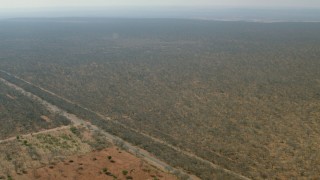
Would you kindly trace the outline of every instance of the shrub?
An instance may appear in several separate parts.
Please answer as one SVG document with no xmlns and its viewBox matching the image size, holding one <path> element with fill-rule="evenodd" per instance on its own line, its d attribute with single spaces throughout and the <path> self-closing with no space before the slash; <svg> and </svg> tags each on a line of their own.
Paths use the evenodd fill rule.
<svg viewBox="0 0 320 180">
<path fill-rule="evenodd" d="M 123 175 L 127 175 L 128 173 L 128 171 L 127 170 L 123 170 L 122 173 Z"/>
</svg>

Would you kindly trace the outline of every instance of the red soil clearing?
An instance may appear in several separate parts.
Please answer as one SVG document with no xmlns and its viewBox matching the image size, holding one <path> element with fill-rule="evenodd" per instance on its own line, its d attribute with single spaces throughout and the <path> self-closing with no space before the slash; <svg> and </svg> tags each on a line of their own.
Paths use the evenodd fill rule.
<svg viewBox="0 0 320 180">
<path fill-rule="evenodd" d="M 121 151 L 114 147 L 100 151 L 96 151 L 80 156 L 74 156 L 66 158 L 64 161 L 56 164 L 49 165 L 36 169 L 28 170 L 27 174 L 20 175 L 16 175 L 13 179 L 42 179 L 51 180 L 55 179 L 78 180 L 86 180 L 90 179 L 99 180 L 114 179 L 115 176 L 118 179 L 127 179 L 148 180 L 159 179 L 170 180 L 177 179 L 175 176 L 162 172 L 158 170 L 131 154 L 124 151 Z"/>
</svg>

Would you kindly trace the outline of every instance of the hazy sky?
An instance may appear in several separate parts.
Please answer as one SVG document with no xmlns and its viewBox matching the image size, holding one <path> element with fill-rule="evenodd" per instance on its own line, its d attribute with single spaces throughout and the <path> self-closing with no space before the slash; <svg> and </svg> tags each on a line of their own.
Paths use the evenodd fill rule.
<svg viewBox="0 0 320 180">
<path fill-rule="evenodd" d="M 320 8 L 320 0 L 222 0 L 224 1 L 218 0 L 0 0 L 0 9 L 7 8 L 28 8 L 51 7 L 77 7 L 90 6 L 94 7 L 109 6 L 225 6 L 248 7 L 307 7 Z"/>
</svg>

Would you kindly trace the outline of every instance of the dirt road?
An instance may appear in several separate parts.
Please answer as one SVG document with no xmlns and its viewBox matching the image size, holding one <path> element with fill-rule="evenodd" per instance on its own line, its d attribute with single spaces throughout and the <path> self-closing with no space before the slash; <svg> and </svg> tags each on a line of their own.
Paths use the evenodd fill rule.
<svg viewBox="0 0 320 180">
<path fill-rule="evenodd" d="M 156 158 L 146 151 L 127 142 L 120 138 L 110 134 L 102 130 L 98 127 L 80 118 L 73 114 L 71 114 L 63 110 L 56 106 L 49 103 L 37 96 L 9 82 L 2 78 L 0 78 L 0 81 L 4 83 L 8 86 L 18 91 L 24 95 L 40 103 L 46 107 L 50 112 L 54 113 L 58 113 L 67 118 L 76 126 L 81 124 L 85 124 L 88 125 L 90 130 L 94 131 L 98 131 L 102 133 L 110 142 L 121 142 L 125 147 L 126 145 L 127 151 L 128 151 L 133 154 L 138 156 L 145 161 L 154 166 L 165 172 L 173 173 L 177 171 L 181 171 Z M 193 175 L 182 172 L 182 174 L 184 174 L 188 175 L 191 179 L 196 179 L 194 180 L 201 179 Z M 0 141 L 0 143 L 1 143 L 14 140 L 17 137 L 13 137 Z M 51 131 L 51 130 L 44 130 L 47 132 Z M 42 131 L 38 133 L 42 133 L 45 131 Z M 52 132 L 53 131 L 57 129 L 52 129 Z"/>
<path fill-rule="evenodd" d="M 238 179 L 249 180 L 249 178 L 242 175 L 233 171 L 226 169 L 220 166 L 198 156 L 192 153 L 185 151 L 180 148 L 170 144 L 162 140 L 141 132 L 127 126 L 117 121 L 113 120 L 112 121 L 127 129 L 129 129 L 135 132 L 151 139 L 156 142 L 163 144 L 187 156 L 191 157 L 208 164 L 214 169 L 218 169 L 226 173 L 238 178 Z M 118 141 L 122 142 L 129 148 L 129 152 L 136 154 L 137 152 L 141 153 L 139 155 L 146 161 L 163 170 L 168 170 L 169 165 L 164 162 L 157 159 L 144 150 L 137 147 L 125 141 L 120 138 L 110 134 L 102 130 L 98 127 L 91 124 L 90 123 L 91 129 L 101 131 L 106 137 L 108 139 L 112 141 Z M 36 96 L 9 82 L 1 78 L 0 80 L 4 82 L 9 86 L 18 90 L 22 93 L 38 101 L 49 108 L 53 112 L 60 112 L 64 116 L 71 120 L 75 124 L 84 124 L 89 122 L 83 120 L 72 114 L 66 112 Z M 33 84 L 27 81 L 0 69 L 0 71 L 8 75 L 18 79 L 36 87 L 56 97 L 78 106 L 93 113 L 106 120 L 110 121 L 112 118 L 105 116 L 87 108 L 75 103 L 56 94 L 43 88 Z M 193 176 L 189 174 L 192 179 L 200 179 L 197 177 Z M 173 169 L 170 173 L 174 172 Z"/>
</svg>

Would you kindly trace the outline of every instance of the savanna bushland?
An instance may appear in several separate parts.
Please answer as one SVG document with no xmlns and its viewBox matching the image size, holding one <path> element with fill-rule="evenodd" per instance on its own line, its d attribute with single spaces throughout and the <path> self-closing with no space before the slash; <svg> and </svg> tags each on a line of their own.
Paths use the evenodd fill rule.
<svg viewBox="0 0 320 180">
<path fill-rule="evenodd" d="M 68 103 L 21 81 L 2 73 L 1 77 L 26 88 L 50 102 L 82 117 L 118 136 L 145 149 L 174 166 L 180 167 L 205 179 L 229 176 L 205 163 L 180 153 L 171 147 L 155 141 L 141 133 L 154 137 L 182 150 L 189 152 L 224 168 L 254 179 L 266 179 L 297 177 L 314 178 L 319 176 L 320 166 L 319 140 L 320 128 L 320 23 L 275 23 L 225 22 L 198 20 L 158 19 L 123 19 L 58 18 L 54 19 L 14 19 L 0 22 L 0 68 L 69 100 L 80 106 Z M 110 122 L 80 107 L 84 107 L 110 118 Z M 7 98 L 4 93 L 0 98 Z M 113 122 L 120 122 L 123 126 Z"/>
</svg>

